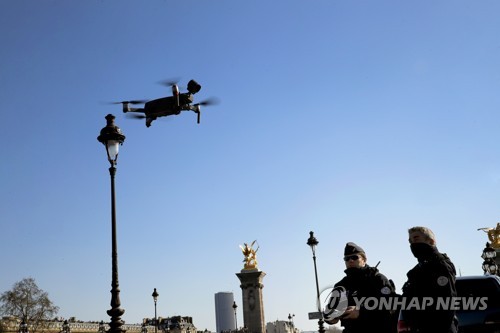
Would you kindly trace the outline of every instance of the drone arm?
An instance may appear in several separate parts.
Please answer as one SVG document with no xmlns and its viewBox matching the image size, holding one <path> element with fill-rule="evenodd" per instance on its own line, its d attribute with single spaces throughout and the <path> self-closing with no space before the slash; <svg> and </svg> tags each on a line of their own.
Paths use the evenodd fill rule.
<svg viewBox="0 0 500 333">
<path fill-rule="evenodd" d="M 184 110 L 190 110 L 196 113 L 197 115 L 197 122 L 199 125 L 200 121 L 201 112 L 201 108 L 200 104 L 193 104 L 195 105 L 190 105 Z"/>
<path fill-rule="evenodd" d="M 127 107 L 126 111 L 124 107 L 123 113 L 124 111 L 124 113 L 133 112 L 140 113 L 144 113 L 144 108 L 139 108 Z"/>
<path fill-rule="evenodd" d="M 129 103 L 127 102 L 122 102 L 123 112 L 123 113 L 130 112 L 130 110 Z"/>
<path fill-rule="evenodd" d="M 143 112 L 144 109 L 142 108 L 138 108 L 130 107 L 129 104 L 131 102 L 121 102 L 123 106 L 123 113 L 132 112 Z"/>
<path fill-rule="evenodd" d="M 126 112 L 139 112 L 143 113 L 144 111 L 144 109 L 142 108 L 128 108 L 130 109 Z"/>
</svg>

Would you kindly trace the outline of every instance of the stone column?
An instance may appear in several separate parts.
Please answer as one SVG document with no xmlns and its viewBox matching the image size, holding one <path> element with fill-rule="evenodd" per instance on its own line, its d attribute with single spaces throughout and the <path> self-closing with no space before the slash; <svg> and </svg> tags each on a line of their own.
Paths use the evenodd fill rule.
<svg viewBox="0 0 500 333">
<path fill-rule="evenodd" d="M 248 333 L 266 333 L 265 324 L 263 300 L 263 296 L 262 291 L 263 287 L 262 280 L 266 274 L 258 269 L 243 269 L 241 272 L 236 274 L 241 282 L 243 311 L 244 326 L 246 327 Z"/>
</svg>

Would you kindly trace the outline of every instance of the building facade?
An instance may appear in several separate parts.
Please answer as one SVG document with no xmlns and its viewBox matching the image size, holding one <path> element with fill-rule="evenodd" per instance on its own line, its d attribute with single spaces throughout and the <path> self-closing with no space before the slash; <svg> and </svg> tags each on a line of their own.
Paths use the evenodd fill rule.
<svg viewBox="0 0 500 333">
<path fill-rule="evenodd" d="M 90 322 L 85 322 L 69 319 L 71 320 L 55 320 L 43 322 L 43 325 L 39 325 L 35 333 L 106 333 L 109 329 L 108 323 Z M 160 333 L 211 333 L 207 331 L 199 332 L 192 322 L 192 317 L 184 316 L 175 316 L 166 318 L 159 318 L 157 332 Z M 125 324 L 121 327 L 128 333 L 155 333 L 154 319 L 145 318 L 142 324 Z M 0 333 L 23 333 L 20 329 L 21 320 L 15 317 L 6 316 L 0 319 Z M 34 327 L 28 323 L 27 328 L 27 333 L 33 333 Z M 65 323 L 67 326 L 65 329 Z"/>
<path fill-rule="evenodd" d="M 266 333 L 299 333 L 300 331 L 299 329 L 295 328 L 293 322 L 291 321 L 280 321 L 278 320 L 274 322 L 268 322 L 266 325 Z"/>
</svg>

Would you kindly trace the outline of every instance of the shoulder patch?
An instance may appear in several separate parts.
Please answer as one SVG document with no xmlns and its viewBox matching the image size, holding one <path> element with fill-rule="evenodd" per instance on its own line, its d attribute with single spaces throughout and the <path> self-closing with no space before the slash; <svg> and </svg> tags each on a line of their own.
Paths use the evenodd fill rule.
<svg viewBox="0 0 500 333">
<path fill-rule="evenodd" d="M 385 286 L 380 290 L 381 294 L 385 295 L 389 295 L 391 293 L 391 289 L 389 287 Z"/>
<path fill-rule="evenodd" d="M 440 286 L 444 286 L 448 284 L 449 280 L 446 276 L 439 276 L 437 280 L 437 284 Z"/>
</svg>

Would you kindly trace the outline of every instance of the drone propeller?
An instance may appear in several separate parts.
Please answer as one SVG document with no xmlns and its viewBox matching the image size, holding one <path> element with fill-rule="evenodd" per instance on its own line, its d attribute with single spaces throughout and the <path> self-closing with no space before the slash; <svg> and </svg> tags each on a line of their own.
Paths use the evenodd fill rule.
<svg viewBox="0 0 500 333">
<path fill-rule="evenodd" d="M 177 85 L 180 79 L 178 78 L 171 78 L 173 79 L 162 80 L 164 81 L 159 81 L 158 83 L 165 86 L 170 87 L 174 85 Z"/>
<path fill-rule="evenodd" d="M 109 103 L 112 104 L 130 104 L 134 105 L 139 104 L 143 104 L 147 102 L 147 100 L 132 100 L 128 101 L 114 102 Z"/>
<path fill-rule="evenodd" d="M 193 110 L 197 115 L 197 123 L 199 124 L 200 122 L 201 110 L 200 106 L 205 106 L 214 105 L 219 103 L 219 99 L 213 97 L 195 104 L 193 104 L 193 108 L 190 110 Z"/>
<path fill-rule="evenodd" d="M 220 103 L 219 99 L 213 97 L 208 99 L 207 99 L 196 104 L 194 105 L 200 105 L 204 106 L 215 105 Z"/>
<path fill-rule="evenodd" d="M 125 115 L 127 118 L 134 119 L 144 119 L 147 117 L 143 114 L 136 114 L 132 113 L 128 113 Z"/>
<path fill-rule="evenodd" d="M 171 80 L 166 80 L 158 82 L 161 84 L 172 88 L 172 96 L 175 98 L 177 107 L 180 105 L 179 94 L 179 88 L 177 83 L 178 81 L 178 79 L 169 79 Z"/>
<path fill-rule="evenodd" d="M 126 113 L 125 115 L 128 119 L 141 120 L 148 118 L 143 114 L 131 113 Z M 161 122 L 167 121 L 171 121 L 171 119 L 167 117 L 168 118 L 162 117 L 157 118 L 159 119 L 155 119 L 155 121 L 163 121 Z"/>
</svg>

